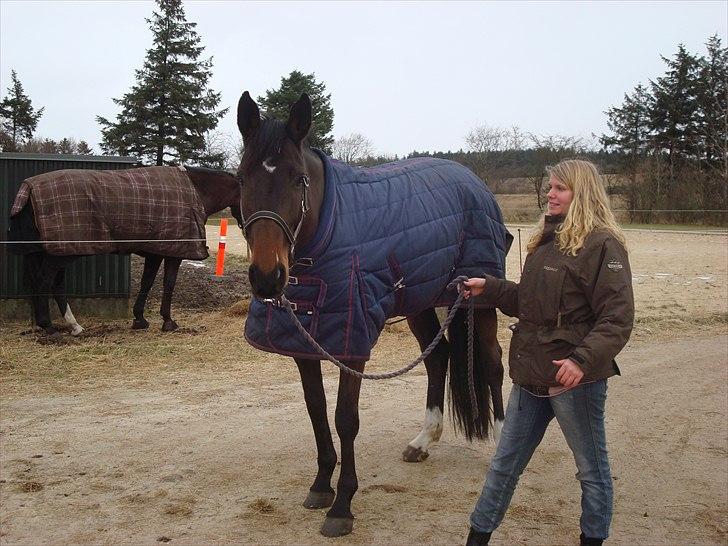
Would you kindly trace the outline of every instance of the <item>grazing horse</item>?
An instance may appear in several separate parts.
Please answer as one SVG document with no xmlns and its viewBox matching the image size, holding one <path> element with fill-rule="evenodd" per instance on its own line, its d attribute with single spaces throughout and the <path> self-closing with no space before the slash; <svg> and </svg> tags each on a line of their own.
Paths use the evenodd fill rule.
<svg viewBox="0 0 728 546">
<path fill-rule="evenodd" d="M 422 350 L 431 342 L 440 328 L 434 307 L 452 305 L 457 295 L 445 287 L 456 275 L 489 273 L 503 277 L 511 237 L 503 225 L 498 207 L 486 185 L 467 169 L 450 161 L 428 158 L 396 162 L 368 169 L 355 168 L 329 158 L 305 142 L 312 123 L 312 104 L 305 93 L 292 107 L 287 122 L 261 117 L 258 107 L 246 90 L 238 103 L 238 124 L 245 146 L 239 170 L 244 231 L 251 250 L 249 276 L 254 295 L 245 327 L 246 339 L 257 348 L 293 357 L 298 367 L 318 452 L 318 471 L 303 506 L 314 509 L 330 507 L 320 532 L 326 536 L 347 535 L 353 528 L 351 501 L 358 487 L 353 444 L 359 428 L 358 403 L 361 379 L 341 371 L 334 423 L 341 443 L 341 470 L 335 493 L 330 484 L 337 461 L 327 414 L 319 355 L 295 328 L 279 297 L 286 295 L 303 327 L 331 354 L 360 373 L 388 317 L 404 315 Z M 465 312 L 459 309 L 449 331 L 449 341 L 442 339 L 425 361 L 428 383 L 424 427 L 403 451 L 404 461 L 422 462 L 441 435 L 446 377 L 450 361 L 450 401 L 454 421 L 469 439 L 487 437 L 491 395 L 496 432 L 503 418 L 501 349 L 496 338 L 497 318 L 492 308 L 475 309 L 475 353 L 474 382 L 477 411 L 471 407 L 468 384 Z"/>
<path fill-rule="evenodd" d="M 209 215 L 229 207 L 240 224 L 241 218 L 239 209 L 240 185 L 235 176 L 227 172 L 197 167 L 148 167 L 125 170 L 98 171 L 88 170 L 58 170 L 24 180 L 16 197 L 11 213 L 9 240 L 24 244 L 11 245 L 12 252 L 24 255 L 24 275 L 33 292 L 32 303 L 35 323 L 47 333 L 55 333 L 49 314 L 48 296 L 52 294 L 73 336 L 84 330 L 76 320 L 67 301 L 64 282 L 66 266 L 79 256 L 114 253 L 124 254 L 135 253 L 144 257 L 144 270 L 134 308 L 133 329 L 148 328 L 149 324 L 144 317 L 145 302 L 163 260 L 164 266 L 163 294 L 160 312 L 163 319 L 162 331 L 173 331 L 179 327 L 171 316 L 171 299 L 182 259 L 206 259 L 208 255 L 205 239 L 205 223 Z"/>
</svg>

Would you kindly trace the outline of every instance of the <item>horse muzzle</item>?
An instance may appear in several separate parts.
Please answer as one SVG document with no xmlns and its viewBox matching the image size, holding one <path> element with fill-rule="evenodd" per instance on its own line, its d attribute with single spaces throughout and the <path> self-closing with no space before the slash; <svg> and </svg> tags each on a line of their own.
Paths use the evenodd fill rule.
<svg viewBox="0 0 728 546">
<path fill-rule="evenodd" d="M 282 264 L 278 263 L 270 272 L 263 272 L 259 266 L 252 264 L 249 268 L 249 280 L 254 296 L 262 299 L 277 298 L 281 296 L 288 279 L 288 273 L 286 267 Z"/>
</svg>

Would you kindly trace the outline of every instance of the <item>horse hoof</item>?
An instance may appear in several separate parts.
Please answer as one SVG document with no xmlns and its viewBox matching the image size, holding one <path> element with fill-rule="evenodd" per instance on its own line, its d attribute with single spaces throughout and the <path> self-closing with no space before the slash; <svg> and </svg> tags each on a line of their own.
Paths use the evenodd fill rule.
<svg viewBox="0 0 728 546">
<path fill-rule="evenodd" d="M 352 532 L 353 526 L 353 518 L 333 517 L 327 517 L 320 530 L 321 534 L 327 537 L 338 537 L 346 535 Z"/>
<path fill-rule="evenodd" d="M 83 332 L 84 330 L 84 328 L 77 324 L 72 327 L 71 332 L 72 336 L 77 336 Z"/>
<path fill-rule="evenodd" d="M 141 318 L 143 319 L 134 319 L 133 323 L 132 324 L 132 329 L 147 329 L 149 326 L 149 322 L 145 319 Z"/>
<path fill-rule="evenodd" d="M 57 337 L 60 336 L 60 331 L 53 326 L 48 326 L 46 327 L 42 327 L 42 330 L 45 335 L 53 337 Z"/>
<path fill-rule="evenodd" d="M 332 491 L 319 492 L 315 491 L 309 491 L 307 497 L 303 503 L 303 506 L 308 509 L 318 509 L 330 507 L 333 503 L 336 494 Z"/>
<path fill-rule="evenodd" d="M 403 452 L 402 457 L 405 462 L 421 462 L 425 460 L 429 457 L 429 453 L 427 451 L 423 451 L 419 448 L 415 448 L 409 445 L 408 445 Z"/>
<path fill-rule="evenodd" d="M 162 331 L 165 332 L 170 332 L 175 330 L 178 329 L 178 325 L 175 321 L 171 320 L 163 322 Z"/>
</svg>

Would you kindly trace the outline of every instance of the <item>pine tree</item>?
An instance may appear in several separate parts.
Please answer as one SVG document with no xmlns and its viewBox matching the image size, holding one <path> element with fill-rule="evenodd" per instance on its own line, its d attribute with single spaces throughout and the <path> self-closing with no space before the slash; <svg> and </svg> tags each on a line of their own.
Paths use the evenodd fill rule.
<svg viewBox="0 0 728 546">
<path fill-rule="evenodd" d="M 153 46 L 148 50 L 142 69 L 136 71 L 136 85 L 120 99 L 112 99 L 123 109 L 113 123 L 100 116 L 96 119 L 102 126 L 102 149 L 107 153 L 118 153 L 122 155 L 136 155 L 158 165 L 197 161 L 205 155 L 205 134 L 215 128 L 227 109 L 217 110 L 221 95 L 208 88 L 212 65 L 212 58 L 205 60 L 199 58 L 205 48 L 199 44 L 201 40 L 195 29 L 196 23 L 187 22 L 181 0 L 156 0 L 158 9 L 148 21 L 153 35 Z"/>
<path fill-rule="evenodd" d="M 699 106 L 700 137 L 705 159 L 709 166 L 716 164 L 721 166 L 728 174 L 728 169 L 725 165 L 728 160 L 728 48 L 722 46 L 720 38 L 716 34 L 706 42 L 707 52 L 707 57 L 700 59 L 700 77 Z"/>
<path fill-rule="evenodd" d="M 37 111 L 33 108 L 31 99 L 24 92 L 23 87 L 17 76 L 16 72 L 11 70 L 11 85 L 7 90 L 8 94 L 0 104 L 0 126 L 12 142 L 12 148 L 17 149 L 23 140 L 31 138 L 43 113 L 44 107 Z"/>
<path fill-rule="evenodd" d="M 80 140 L 77 147 L 76 153 L 80 155 L 92 155 L 93 151 L 86 141 L 82 140 Z"/>
<path fill-rule="evenodd" d="M 652 145 L 659 154 L 667 152 L 669 161 L 671 177 L 677 167 L 686 160 L 696 158 L 699 152 L 698 84 L 699 66 L 697 58 L 686 51 L 681 43 L 673 59 L 662 57 L 668 67 L 666 74 L 651 83 L 651 92 L 652 98 L 649 110 L 650 120 L 649 126 L 652 133 Z"/>
<path fill-rule="evenodd" d="M 635 174 L 639 161 L 646 155 L 650 143 L 649 112 L 649 107 L 651 100 L 648 90 L 640 83 L 631 95 L 625 94 L 621 107 L 611 107 L 606 113 L 608 117 L 607 124 L 613 135 L 602 135 L 599 140 L 605 148 L 623 154 L 629 158 L 631 174 Z"/>
<path fill-rule="evenodd" d="M 267 114 L 282 120 L 287 120 L 291 105 L 299 99 L 302 93 L 307 93 L 311 100 L 313 109 L 312 113 L 313 121 L 308 140 L 311 145 L 319 148 L 330 155 L 334 139 L 332 134 L 334 114 L 330 104 L 331 94 L 325 94 L 326 89 L 324 83 L 315 82 L 315 74 L 304 74 L 297 70 L 293 70 L 288 77 L 281 78 L 281 84 L 279 88 L 274 90 L 267 90 L 265 96 L 258 97 L 258 103 Z"/>
</svg>

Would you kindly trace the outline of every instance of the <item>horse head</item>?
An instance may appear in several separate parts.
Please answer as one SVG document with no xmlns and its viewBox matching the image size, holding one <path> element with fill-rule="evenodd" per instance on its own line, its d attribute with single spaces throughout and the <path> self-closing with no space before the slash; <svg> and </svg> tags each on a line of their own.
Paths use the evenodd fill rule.
<svg viewBox="0 0 728 546">
<path fill-rule="evenodd" d="M 288 282 L 288 272 L 295 246 L 310 236 L 318 215 L 307 214 L 311 203 L 309 194 L 312 174 L 323 183 L 323 170 L 314 163 L 321 160 L 310 151 L 305 141 L 312 124 L 312 106 L 308 96 L 304 93 L 291 108 L 287 122 L 269 118 L 262 119 L 257 105 L 246 90 L 239 101 L 237 118 L 238 126 L 243 138 L 244 150 L 237 177 L 242 181 L 241 209 L 244 220 L 244 233 L 251 250 L 251 264 L 249 270 L 249 279 L 254 295 L 261 298 L 278 298 Z"/>
</svg>

